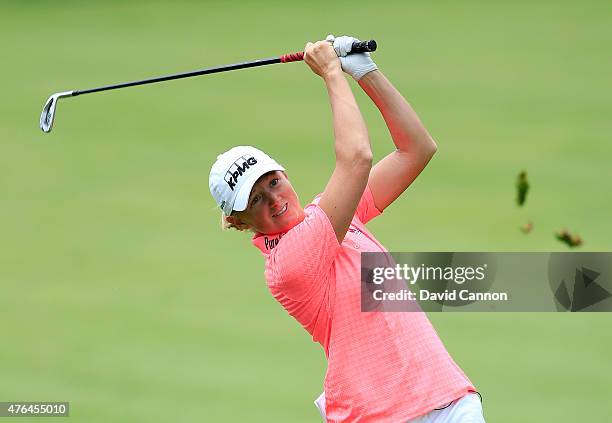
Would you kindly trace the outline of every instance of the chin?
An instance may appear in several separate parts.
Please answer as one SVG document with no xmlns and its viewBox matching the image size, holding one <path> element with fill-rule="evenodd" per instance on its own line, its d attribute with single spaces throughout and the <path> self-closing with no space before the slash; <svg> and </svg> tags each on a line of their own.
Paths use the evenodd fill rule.
<svg viewBox="0 0 612 423">
<path fill-rule="evenodd" d="M 301 221 L 300 216 L 295 209 L 289 209 L 285 214 L 277 218 L 273 218 L 271 222 L 271 226 L 270 230 L 274 232 L 274 233 L 285 232 L 289 230 L 295 226 Z"/>
</svg>

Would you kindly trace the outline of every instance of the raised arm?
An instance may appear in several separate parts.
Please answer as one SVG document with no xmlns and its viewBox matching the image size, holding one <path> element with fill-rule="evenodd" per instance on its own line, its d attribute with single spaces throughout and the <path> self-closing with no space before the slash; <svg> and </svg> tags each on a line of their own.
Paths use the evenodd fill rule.
<svg viewBox="0 0 612 423">
<path fill-rule="evenodd" d="M 360 199 L 366 186 L 372 165 L 372 155 L 367 128 L 349 85 L 342 72 L 340 61 L 330 43 L 325 41 L 320 41 L 314 44 L 310 43 L 306 44 L 304 60 L 316 74 L 322 77 L 325 82 L 329 97 L 333 116 L 336 161 L 335 168 L 320 200 L 319 205 L 327 215 L 334 229 L 337 238 L 340 243 L 345 236 Z"/>
<path fill-rule="evenodd" d="M 376 207 L 382 211 L 405 191 L 426 166 L 438 148 L 434 141 L 408 102 L 378 69 L 365 75 L 359 80 L 359 84 L 372 100 L 380 111 L 388 127 L 396 149 L 381 160 L 371 170 L 368 184 L 371 190 Z"/>
<path fill-rule="evenodd" d="M 412 108 L 404 98 L 378 69 L 368 53 L 346 55 L 350 52 L 355 38 L 346 36 L 336 37 L 330 35 L 327 39 L 333 43 L 335 50 L 340 57 L 343 70 L 352 76 L 359 84 L 373 101 L 380 111 L 388 127 L 396 149 L 373 167 L 368 182 L 376 207 L 382 211 L 390 204 L 409 186 L 425 167 L 437 149 L 436 145 Z"/>
</svg>

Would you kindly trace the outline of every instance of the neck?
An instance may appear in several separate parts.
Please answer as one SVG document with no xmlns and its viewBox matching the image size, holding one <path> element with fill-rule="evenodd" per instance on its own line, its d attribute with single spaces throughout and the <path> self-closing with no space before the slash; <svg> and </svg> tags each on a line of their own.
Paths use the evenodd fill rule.
<svg viewBox="0 0 612 423">
<path fill-rule="evenodd" d="M 279 233 L 271 234 L 258 233 L 253 236 L 252 240 L 253 244 L 259 248 L 264 255 L 270 254 L 272 250 L 279 242 L 282 237 L 292 228 L 303 221 L 305 217 L 305 213 L 303 209 L 301 209 L 299 214 L 292 226 L 285 230 Z"/>
</svg>

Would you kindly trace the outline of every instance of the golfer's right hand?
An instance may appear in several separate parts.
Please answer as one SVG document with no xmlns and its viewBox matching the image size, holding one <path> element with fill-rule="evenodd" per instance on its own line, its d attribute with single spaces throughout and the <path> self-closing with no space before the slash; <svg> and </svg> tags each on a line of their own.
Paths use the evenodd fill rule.
<svg viewBox="0 0 612 423">
<path fill-rule="evenodd" d="M 342 70 L 340 61 L 332 45 L 327 41 L 318 41 L 315 43 L 307 43 L 304 50 L 304 60 L 312 70 L 316 74 L 325 79 L 329 76 L 339 72 L 341 74 Z"/>
</svg>

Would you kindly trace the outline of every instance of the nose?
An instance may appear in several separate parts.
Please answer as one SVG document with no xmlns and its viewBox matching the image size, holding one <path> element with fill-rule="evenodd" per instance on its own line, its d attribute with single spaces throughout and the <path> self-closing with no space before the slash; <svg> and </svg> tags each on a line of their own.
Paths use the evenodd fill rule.
<svg viewBox="0 0 612 423">
<path fill-rule="evenodd" d="M 270 206 L 273 211 L 276 211 L 281 204 L 281 199 L 279 195 L 275 193 L 270 193 L 269 196 L 269 202 Z"/>
</svg>

